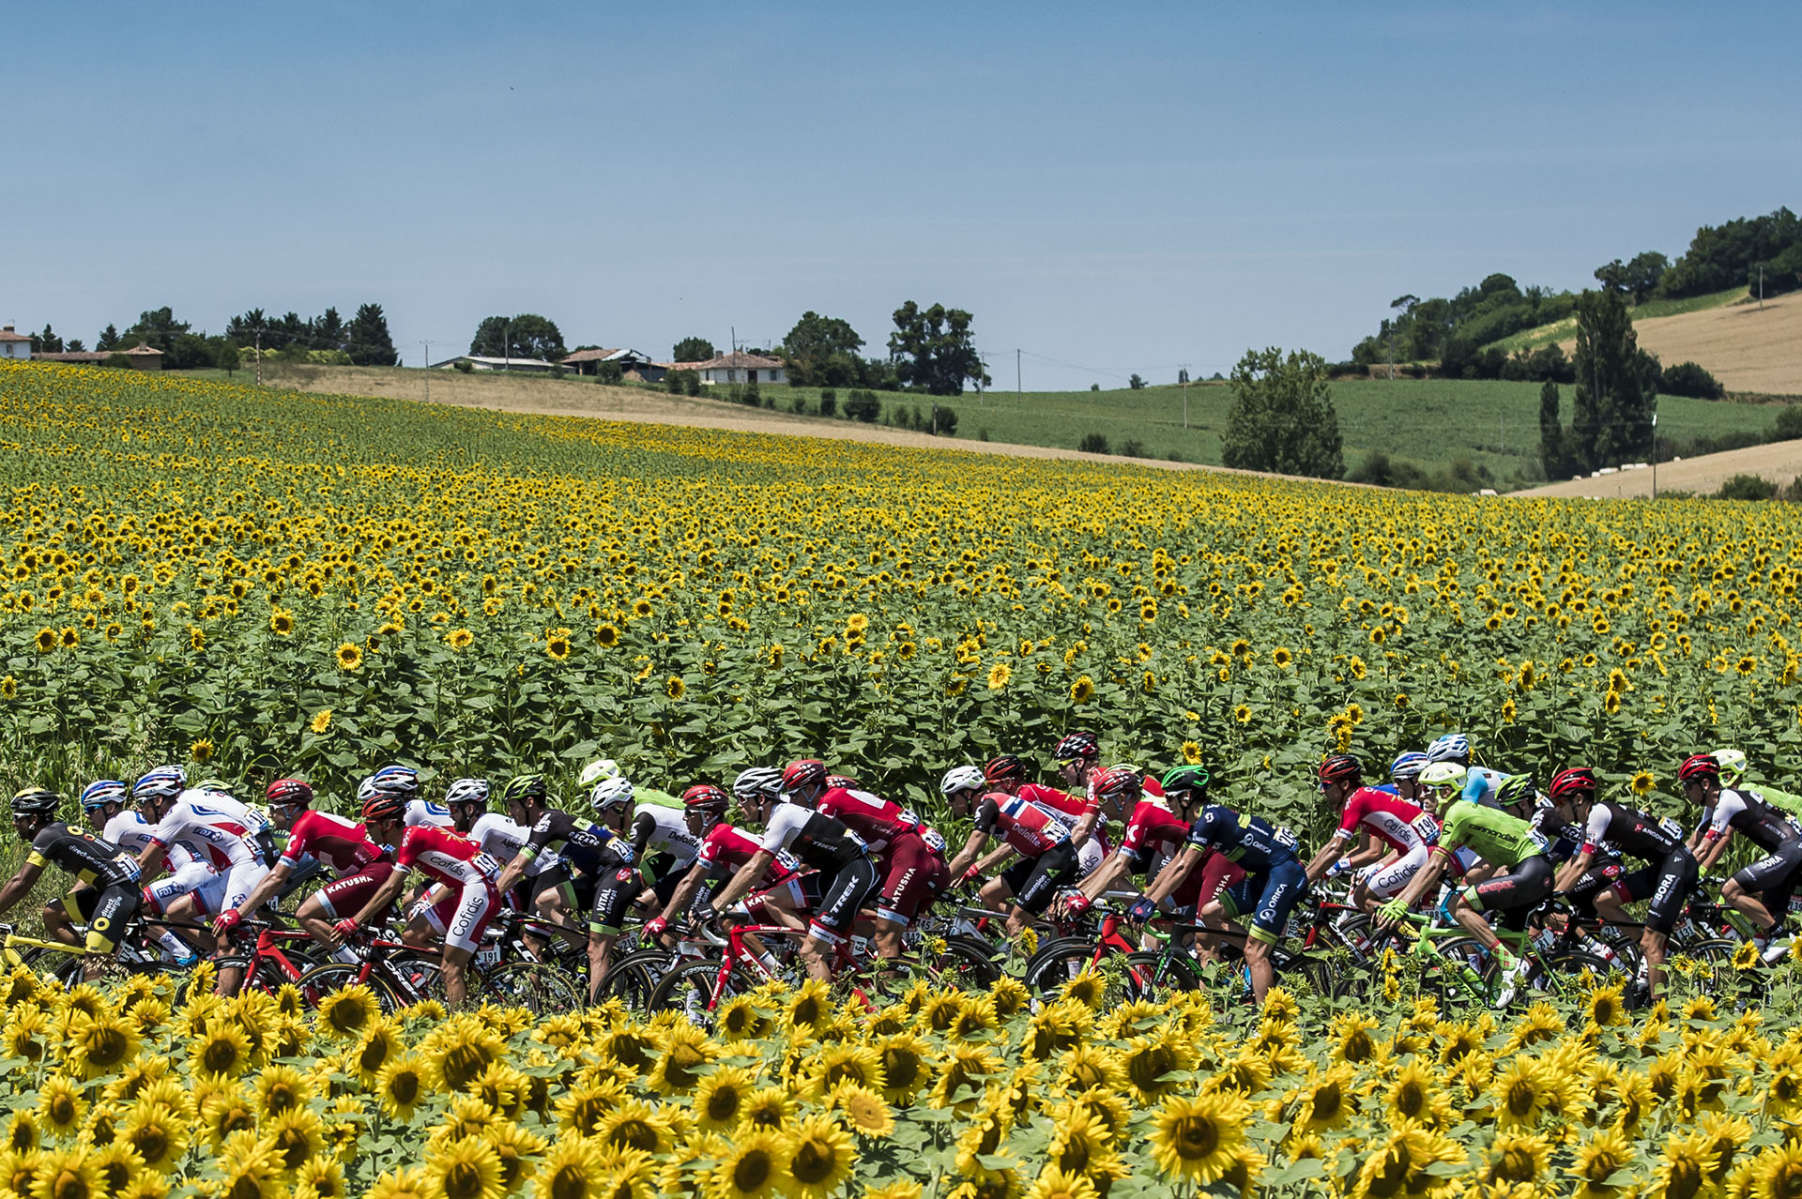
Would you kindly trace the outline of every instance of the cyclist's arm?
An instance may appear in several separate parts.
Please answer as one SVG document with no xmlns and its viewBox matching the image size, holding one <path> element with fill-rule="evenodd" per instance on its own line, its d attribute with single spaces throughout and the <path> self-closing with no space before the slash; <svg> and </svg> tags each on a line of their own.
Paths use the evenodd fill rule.
<svg viewBox="0 0 1802 1199">
<path fill-rule="evenodd" d="M 0 913 L 4 913 L 12 907 L 30 891 L 42 873 L 42 863 L 34 860 L 36 855 L 32 853 L 13 876 L 0 890 Z"/>
<path fill-rule="evenodd" d="M 279 890 L 291 875 L 291 869 L 286 863 L 278 862 L 252 889 L 237 909 L 240 918 L 250 918 L 268 898 Z"/>
<path fill-rule="evenodd" d="M 657 915 L 667 922 L 676 913 L 686 911 L 689 903 L 702 882 L 714 869 L 709 863 L 697 860 L 678 883 L 668 903 Z"/>
<path fill-rule="evenodd" d="M 1175 891 L 1186 879 L 1200 861 L 1203 854 L 1201 847 L 1192 843 L 1186 845 L 1159 873 L 1144 893 L 1145 897 L 1156 903 L 1161 903 L 1163 899 Z"/>
<path fill-rule="evenodd" d="M 147 843 L 138 860 L 141 875 L 147 881 L 153 879 L 160 873 L 166 858 L 166 846 L 154 840 Z"/>
<path fill-rule="evenodd" d="M 710 902 L 713 909 L 722 910 L 744 898 L 763 877 L 775 856 L 774 851 L 760 848 L 738 871 L 726 885 Z"/>
<path fill-rule="evenodd" d="M 1564 864 L 1555 879 L 1553 889 L 1555 893 L 1564 893 L 1577 882 L 1589 868 L 1593 859 L 1593 854 L 1588 848 L 1581 850 Z"/>
<path fill-rule="evenodd" d="M 505 864 L 496 884 L 497 890 L 504 894 L 508 893 L 521 879 L 528 863 L 536 857 L 536 851 L 529 845 L 525 845 Z"/>
<path fill-rule="evenodd" d="M 1338 861 L 1343 857 L 1346 851 L 1346 842 L 1351 839 L 1352 834 L 1343 830 L 1337 830 L 1304 868 L 1309 883 L 1317 881 Z"/>
<path fill-rule="evenodd" d="M 355 925 L 362 927 L 376 919 L 394 903 L 406 885 L 412 871 L 404 867 L 397 867 L 381 885 L 361 911 L 351 918 Z"/>
<path fill-rule="evenodd" d="M 948 865 L 948 874 L 954 883 L 960 880 L 976 860 L 978 855 L 989 840 L 989 834 L 978 829 L 972 831 L 965 845 Z"/>
<path fill-rule="evenodd" d="M 648 812 L 637 813 L 634 820 L 630 850 L 632 856 L 631 861 L 642 869 L 644 864 L 648 860 L 651 840 L 657 829 L 655 818 Z"/>
<path fill-rule="evenodd" d="M 1078 891 L 1083 897 L 1092 901 L 1105 894 L 1116 881 L 1131 868 L 1124 849 L 1119 849 L 1112 852 L 1098 868 L 1079 884 Z"/>
<path fill-rule="evenodd" d="M 1359 848 L 1345 860 L 1347 866 L 1354 869 L 1372 864 L 1384 860 L 1392 851 L 1388 844 L 1366 833 L 1362 837 Z"/>
<path fill-rule="evenodd" d="M 1079 850 L 1088 842 L 1101 818 L 1101 811 L 1099 802 L 1091 806 L 1081 815 L 1072 829 L 1070 845 Z"/>
<path fill-rule="evenodd" d="M 1403 908 L 1412 908 L 1430 890 L 1435 887 L 1453 859 L 1453 848 L 1442 844 L 1433 848 L 1429 854 L 1427 863 L 1418 871 L 1396 898 Z"/>
<path fill-rule="evenodd" d="M 1701 839 L 1702 845 L 1698 860 L 1698 869 L 1700 874 L 1707 874 L 1712 870 L 1717 860 L 1723 855 L 1732 835 L 1733 830 L 1729 829 L 1717 836 L 1710 830 L 1704 833 Z"/>
</svg>

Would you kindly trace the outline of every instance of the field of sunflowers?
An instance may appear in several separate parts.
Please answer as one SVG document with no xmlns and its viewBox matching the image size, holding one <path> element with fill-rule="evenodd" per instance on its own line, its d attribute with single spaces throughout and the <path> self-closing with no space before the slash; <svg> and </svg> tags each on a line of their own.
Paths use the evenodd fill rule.
<svg viewBox="0 0 1802 1199">
<path fill-rule="evenodd" d="M 1802 1028 L 1701 992 L 1626 1020 L 1618 987 L 1595 986 L 1560 1008 L 1544 1002 L 1508 1018 L 1441 1009 L 1406 992 L 1373 1008 L 1303 1007 L 1277 989 L 1262 1010 L 1215 1010 L 1200 991 L 1158 1002 L 1118 1002 L 1105 975 L 1085 974 L 1035 1006 L 1011 979 L 983 996 L 917 987 L 887 1007 L 835 1001 L 822 984 L 766 989 L 730 1000 L 710 1036 L 674 1012 L 643 1022 L 615 1005 L 537 1020 L 515 1009 L 448 1014 L 431 1002 L 385 1017 L 368 991 L 351 987 L 305 1014 L 293 989 L 226 1000 L 141 977 L 115 990 L 47 988 L 20 970 L 7 977 L 0 1080 L 7 1108 L 0 1189 L 38 1199 L 185 1195 L 309 1199 L 365 1193 L 375 1199 L 644 1199 L 659 1195 L 809 1199 L 1122 1199 L 1149 1195 L 1625 1197 L 1768 1199 L 1802 1193 Z"/>
</svg>

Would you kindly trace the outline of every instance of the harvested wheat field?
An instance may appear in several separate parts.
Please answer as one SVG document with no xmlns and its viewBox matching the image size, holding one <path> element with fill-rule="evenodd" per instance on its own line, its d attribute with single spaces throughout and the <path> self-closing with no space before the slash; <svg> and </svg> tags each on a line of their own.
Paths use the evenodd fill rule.
<svg viewBox="0 0 1802 1199">
<path fill-rule="evenodd" d="M 1697 495 L 1716 494 L 1725 482 L 1739 474 L 1755 474 L 1775 484 L 1786 485 L 1802 473 L 1802 441 L 1784 441 L 1658 464 L 1656 482 L 1660 494 L 1681 491 Z M 1579 478 L 1510 493 L 1517 497 L 1647 498 L 1652 495 L 1653 473 L 1650 467 L 1624 470 L 1598 477 Z"/>
<path fill-rule="evenodd" d="M 1761 310 L 1756 301 L 1634 322 L 1640 346 L 1657 355 L 1665 367 L 1694 360 L 1715 375 L 1730 391 L 1777 395 L 1802 395 L 1802 291 L 1767 300 Z M 1567 353 L 1574 353 L 1575 338 L 1561 343 Z"/>
</svg>

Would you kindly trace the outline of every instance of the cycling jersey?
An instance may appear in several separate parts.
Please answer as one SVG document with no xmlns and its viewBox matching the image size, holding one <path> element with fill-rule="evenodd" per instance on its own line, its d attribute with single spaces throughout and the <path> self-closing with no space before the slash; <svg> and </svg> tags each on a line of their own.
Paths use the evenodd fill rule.
<svg viewBox="0 0 1802 1199">
<path fill-rule="evenodd" d="M 991 836 L 998 833 L 1006 844 L 1024 857 L 1035 858 L 1070 842 L 1073 828 L 1059 814 L 1019 795 L 1009 796 L 999 792 L 985 796 L 976 813 L 974 821 L 976 830 Z"/>
<path fill-rule="evenodd" d="M 836 787 L 824 791 L 814 809 L 841 822 L 862 838 L 874 853 L 881 853 L 896 836 L 920 830 L 920 820 L 916 813 L 865 790 Z"/>
<path fill-rule="evenodd" d="M 121 811 L 107 822 L 99 838 L 116 845 L 134 857 L 141 855 L 151 840 L 153 828 L 136 810 L 127 808 Z M 178 872 L 201 860 L 184 846 L 174 845 L 168 847 L 166 856 L 171 872 Z"/>
<path fill-rule="evenodd" d="M 1370 787 L 1360 787 L 1348 798 L 1336 836 L 1345 840 L 1353 837 L 1360 824 L 1398 852 L 1404 854 L 1436 842 L 1440 833 L 1439 826 L 1432 816 L 1394 794 Z"/>
<path fill-rule="evenodd" d="M 697 853 L 697 860 L 707 867 L 735 871 L 749 861 L 763 848 L 756 838 L 721 820 L 703 838 Z M 799 861 L 786 850 L 776 854 L 764 877 L 767 883 L 783 882 L 801 868 Z"/>
<path fill-rule="evenodd" d="M 179 843 L 218 870 L 264 865 L 261 847 L 256 839 L 264 827 L 260 819 L 240 802 L 221 792 L 190 789 L 181 792 L 151 833 L 149 844 L 164 848 Z"/>
<path fill-rule="evenodd" d="M 1245 815 L 1223 805 L 1205 805 L 1190 828 L 1187 839 L 1190 845 L 1215 849 L 1250 873 L 1266 870 L 1296 860 L 1298 840 L 1291 830 L 1273 825 L 1259 817 Z"/>
<path fill-rule="evenodd" d="M 1778 790 L 1763 784 L 1743 785 L 1736 789 L 1752 794 L 1766 803 L 1784 811 L 1794 817 L 1802 817 L 1802 797 L 1785 791 Z"/>
<path fill-rule="evenodd" d="M 1723 787 L 1712 806 L 1704 811 L 1703 822 L 1706 839 L 1714 840 L 1726 835 L 1730 831 L 1737 831 L 1755 844 L 1768 851 L 1773 851 L 1802 839 L 1802 832 L 1780 812 L 1750 792 Z"/>
<path fill-rule="evenodd" d="M 409 827 L 402 838 L 396 857 L 397 869 L 406 872 L 416 869 L 427 876 L 454 889 L 478 885 L 489 885 L 492 876 L 498 873 L 498 865 L 472 841 L 449 830 L 427 825 Z"/>
<path fill-rule="evenodd" d="M 1495 770 L 1478 766 L 1467 767 L 1466 781 L 1461 794 L 1461 799 L 1488 806 L 1494 806 L 1494 796 L 1501 785 L 1510 776 Z"/>
<path fill-rule="evenodd" d="M 868 857 L 866 843 L 840 821 L 793 803 L 782 801 L 775 805 L 762 838 L 761 850 L 775 854 L 787 849 L 803 862 L 825 871 L 838 871 L 851 863 Z"/>
<path fill-rule="evenodd" d="M 1611 802 L 1594 802 L 1591 807 L 1584 829 L 1582 852 L 1593 855 L 1601 851 L 1606 842 L 1618 847 L 1620 852 L 1650 863 L 1662 862 L 1671 852 L 1684 844 L 1680 834 L 1648 814 Z"/>
<path fill-rule="evenodd" d="M 653 805 L 640 805 L 635 808 L 632 839 L 633 860 L 643 864 L 656 857 L 664 870 L 684 870 L 697 856 L 700 842 L 687 828 L 682 810 Z"/>
<path fill-rule="evenodd" d="M 681 812 L 685 810 L 685 806 L 680 798 L 657 789 L 634 785 L 633 798 L 636 804 L 641 807 L 648 805 L 660 808 L 671 809 Z"/>
<path fill-rule="evenodd" d="M 504 865 L 518 855 L 529 839 L 529 830 L 500 813 L 487 812 L 477 818 L 465 836 L 479 846 L 497 862 Z M 534 877 L 558 865 L 561 859 L 554 851 L 547 851 L 530 859 L 526 872 L 528 876 Z"/>
<path fill-rule="evenodd" d="M 293 870 L 303 856 L 310 855 L 331 866 L 339 876 L 354 873 L 383 856 L 384 851 L 369 838 L 364 825 L 333 814 L 316 810 L 306 810 L 295 820 L 279 859 L 279 864 Z"/>
<path fill-rule="evenodd" d="M 407 800 L 404 811 L 404 823 L 407 828 L 426 826 L 445 828 L 454 828 L 454 821 L 448 807 L 441 803 L 420 798 Z"/>
<path fill-rule="evenodd" d="M 140 877 L 136 862 L 117 845 L 61 822 L 47 824 L 35 837 L 27 854 L 27 863 L 40 868 L 51 863 L 82 881 L 101 888 L 134 883 Z"/>
<path fill-rule="evenodd" d="M 584 875 L 594 876 L 618 864 L 622 860 L 614 846 L 619 840 L 611 830 L 597 823 L 579 818 L 560 810 L 548 810 L 534 823 L 525 844 L 518 849 L 518 855 L 530 862 L 552 849 L 558 851 L 562 860 Z"/>
<path fill-rule="evenodd" d="M 1154 854 L 1160 851 L 1174 851 L 1188 834 L 1190 825 L 1162 804 L 1153 800 L 1140 800 L 1128 817 L 1121 845 L 1122 853 L 1134 872 L 1143 872 Z"/>
<path fill-rule="evenodd" d="M 1444 814 L 1438 848 L 1447 853 L 1467 845 L 1483 860 L 1495 866 L 1513 866 L 1528 858 L 1544 855 L 1545 843 L 1528 822 L 1505 812 L 1464 799 L 1452 803 Z"/>
</svg>

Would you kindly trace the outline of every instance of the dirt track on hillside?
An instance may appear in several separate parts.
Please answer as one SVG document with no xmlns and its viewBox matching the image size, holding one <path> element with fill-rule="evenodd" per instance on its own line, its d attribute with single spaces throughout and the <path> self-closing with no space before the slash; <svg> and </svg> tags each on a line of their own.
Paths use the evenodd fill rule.
<svg viewBox="0 0 1802 1199">
<path fill-rule="evenodd" d="M 726 431 L 848 440 L 901 447 L 967 451 L 996 455 L 1123 464 L 1172 470 L 1201 470 L 1266 478 L 1284 477 L 1223 467 L 1152 459 L 1135 459 L 1049 447 L 949 438 L 832 418 L 811 417 L 632 387 L 611 387 L 580 380 L 432 370 L 429 402 L 539 415 L 586 417 L 618 421 L 717 429 Z M 399 371 L 377 368 L 288 366 L 277 370 L 265 369 L 264 385 L 325 394 L 368 395 L 425 401 L 425 371 Z"/>
<path fill-rule="evenodd" d="M 1656 354 L 1665 367 L 1689 361 L 1700 363 L 1731 391 L 1775 395 L 1802 395 L 1802 291 L 1767 300 L 1762 310 L 1753 302 L 1634 322 L 1639 346 Z M 1560 343 L 1567 353 L 1574 353 L 1575 339 Z"/>
<path fill-rule="evenodd" d="M 1660 464 L 1655 475 L 1660 493 L 1680 490 L 1700 495 L 1715 494 L 1727 480 L 1738 474 L 1754 474 L 1781 486 L 1802 475 L 1802 441 L 1786 441 Z M 1509 494 L 1521 497 L 1645 498 L 1651 496 L 1653 473 L 1650 467 L 1623 471 L 1597 478 L 1576 479 Z"/>
</svg>

